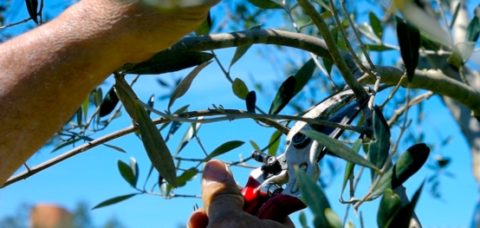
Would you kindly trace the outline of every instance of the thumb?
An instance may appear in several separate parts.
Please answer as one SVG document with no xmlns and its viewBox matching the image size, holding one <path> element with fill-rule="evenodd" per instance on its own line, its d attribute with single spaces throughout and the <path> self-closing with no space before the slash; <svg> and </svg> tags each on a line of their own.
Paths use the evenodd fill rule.
<svg viewBox="0 0 480 228">
<path fill-rule="evenodd" d="M 217 160 L 213 160 L 206 163 L 203 173 L 202 190 L 202 197 L 204 208 L 211 222 L 219 218 L 224 218 L 229 213 L 234 213 L 243 212 L 243 197 L 228 168 L 223 162 Z"/>
</svg>

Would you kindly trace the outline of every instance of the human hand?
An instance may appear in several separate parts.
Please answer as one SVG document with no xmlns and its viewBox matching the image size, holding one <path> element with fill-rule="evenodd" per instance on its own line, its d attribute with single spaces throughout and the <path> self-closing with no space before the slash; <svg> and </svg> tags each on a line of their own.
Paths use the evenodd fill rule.
<svg viewBox="0 0 480 228">
<path fill-rule="evenodd" d="M 220 227 L 238 228 L 247 227 L 283 228 L 290 227 L 295 227 L 287 216 L 283 224 L 277 222 L 272 220 L 264 219 L 260 219 L 242 210 L 244 202 L 239 188 L 236 184 L 232 175 L 225 164 L 216 160 L 212 160 L 206 164 L 203 172 L 202 183 L 202 194 L 203 208 L 196 211 L 191 215 L 187 226 L 191 228 Z"/>
</svg>

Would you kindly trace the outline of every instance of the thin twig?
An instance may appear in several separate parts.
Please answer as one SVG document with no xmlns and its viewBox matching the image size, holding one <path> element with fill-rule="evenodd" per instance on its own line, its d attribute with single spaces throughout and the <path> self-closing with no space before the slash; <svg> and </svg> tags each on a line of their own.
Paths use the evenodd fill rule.
<svg viewBox="0 0 480 228">
<path fill-rule="evenodd" d="M 362 85 L 356 80 L 342 56 L 342 54 L 339 50 L 327 25 L 322 18 L 317 12 L 313 6 L 309 1 L 305 0 L 299 0 L 298 2 L 305 12 L 312 20 L 319 30 L 328 46 L 328 50 L 331 57 L 333 61 L 336 65 L 341 73 L 345 81 L 348 85 L 354 92 L 357 97 L 360 101 L 366 101 L 369 96 Z"/>
</svg>

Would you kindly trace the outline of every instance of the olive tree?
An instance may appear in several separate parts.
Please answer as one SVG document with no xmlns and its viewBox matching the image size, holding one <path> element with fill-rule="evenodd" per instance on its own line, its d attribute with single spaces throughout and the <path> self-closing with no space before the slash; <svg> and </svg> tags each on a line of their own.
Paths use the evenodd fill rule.
<svg viewBox="0 0 480 228">
<path fill-rule="evenodd" d="M 130 161 L 118 161 L 118 170 L 126 182 L 132 186 L 133 193 L 114 197 L 98 204 L 96 208 L 108 206 L 141 194 L 154 194 L 169 198 L 182 196 L 174 193 L 201 171 L 201 164 L 227 153 L 235 153 L 235 149 L 245 144 L 244 140 L 229 140 L 212 149 L 203 148 L 202 142 L 214 136 L 203 135 L 200 127 L 240 119 L 255 120 L 256 127 L 271 129 L 268 144 L 261 145 L 250 139 L 250 150 L 273 156 L 280 154 L 285 136 L 295 121 L 342 129 L 345 133 L 338 139 L 326 138 L 321 134 L 307 135 L 329 149 L 328 154 L 344 161 L 341 203 L 356 210 L 369 201 L 380 199 L 376 223 L 382 227 L 398 227 L 419 226 L 422 220 L 415 217 L 414 209 L 422 188 L 422 183 L 409 201 L 402 184 L 422 167 L 429 157 L 430 151 L 443 142 L 423 144 L 423 133 L 413 130 L 429 127 L 424 121 L 422 106 L 433 96 L 439 97 L 455 119 L 471 149 L 474 176 L 480 179 L 480 105 L 478 59 L 471 58 L 478 47 L 477 42 L 480 32 L 480 9 L 467 1 L 452 0 L 432 1 L 395 1 L 271 0 L 250 0 L 245 1 L 223 1 L 212 10 L 211 14 L 201 27 L 168 49 L 160 52 L 145 62 L 133 64 L 129 63 L 111 74 L 115 84 L 108 89 L 100 86 L 91 92 L 74 116 L 48 144 L 63 152 L 59 156 L 11 177 L 4 187 L 35 174 L 92 148 L 104 145 L 110 149 L 127 152 L 110 142 L 133 133 L 140 139 L 152 166 L 142 166 L 148 174 L 147 180 L 139 184 L 139 165 L 133 157 Z M 232 91 L 229 99 L 238 99 L 245 104 L 239 107 L 204 104 L 202 109 L 193 109 L 188 105 L 180 106 L 175 104 L 195 86 L 196 78 L 210 65 L 217 65 Z M 347 89 L 352 90 L 356 100 L 364 104 L 358 116 L 348 125 L 330 121 L 326 115 L 316 118 L 302 118 L 303 114 L 327 97 Z M 300 171 L 298 176 L 303 198 L 314 214 L 314 227 L 350 225 L 348 217 L 342 220 L 328 209 L 330 205 L 322 189 L 325 183 L 320 180 L 313 180 Z M 235 77 L 235 66 L 254 45 L 264 51 L 260 55 L 266 63 L 274 64 L 282 76 L 277 80 L 265 81 L 255 74 L 255 69 L 251 69 L 253 77 Z M 133 85 L 146 77 L 156 77 L 163 92 L 149 97 L 139 97 Z M 25 0 L 29 17 L 22 22 L 32 21 L 39 24 L 48 19 L 43 10 L 43 1 Z M 117 121 L 121 113 L 127 113 L 134 124 L 119 130 L 107 131 L 108 127 Z M 203 151 L 196 158 L 180 155 L 190 141 L 199 144 Z M 430 168 L 439 172 L 447 168 L 450 158 L 437 157 Z M 232 166 L 248 167 L 261 165 L 249 157 L 228 163 Z M 176 134 L 180 134 L 184 128 L 184 134 L 175 152 L 169 140 Z M 232 58 L 224 58 L 216 53 L 224 48 L 233 48 Z M 173 83 L 164 78 L 178 71 L 184 75 Z M 2 25 L 3 37 L 9 37 L 6 27 L 14 27 L 15 23 Z M 356 189 L 360 182 L 366 182 L 370 187 L 365 191 Z M 272 102 L 269 107 L 256 101 L 260 97 Z M 9 2 L 0 4 L 2 12 L 8 12 Z M 158 100 L 166 101 L 167 105 L 158 105 Z M 273 58 L 270 52 L 281 53 Z M 309 222 L 301 220 L 305 227 Z"/>
</svg>

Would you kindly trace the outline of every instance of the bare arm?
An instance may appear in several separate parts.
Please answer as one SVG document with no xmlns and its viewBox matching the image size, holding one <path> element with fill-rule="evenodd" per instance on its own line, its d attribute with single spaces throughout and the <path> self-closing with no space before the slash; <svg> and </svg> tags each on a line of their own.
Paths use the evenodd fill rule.
<svg viewBox="0 0 480 228">
<path fill-rule="evenodd" d="M 113 71 L 125 63 L 138 61 L 147 58 L 156 52 L 169 46 L 201 23 L 210 6 L 162 11 L 138 4 L 124 3 L 120 0 L 84 0 L 70 8 L 56 19 L 36 29 L 0 45 L 0 183 L 4 183 L 7 178 L 54 134 L 73 114 L 87 94 Z"/>
</svg>

